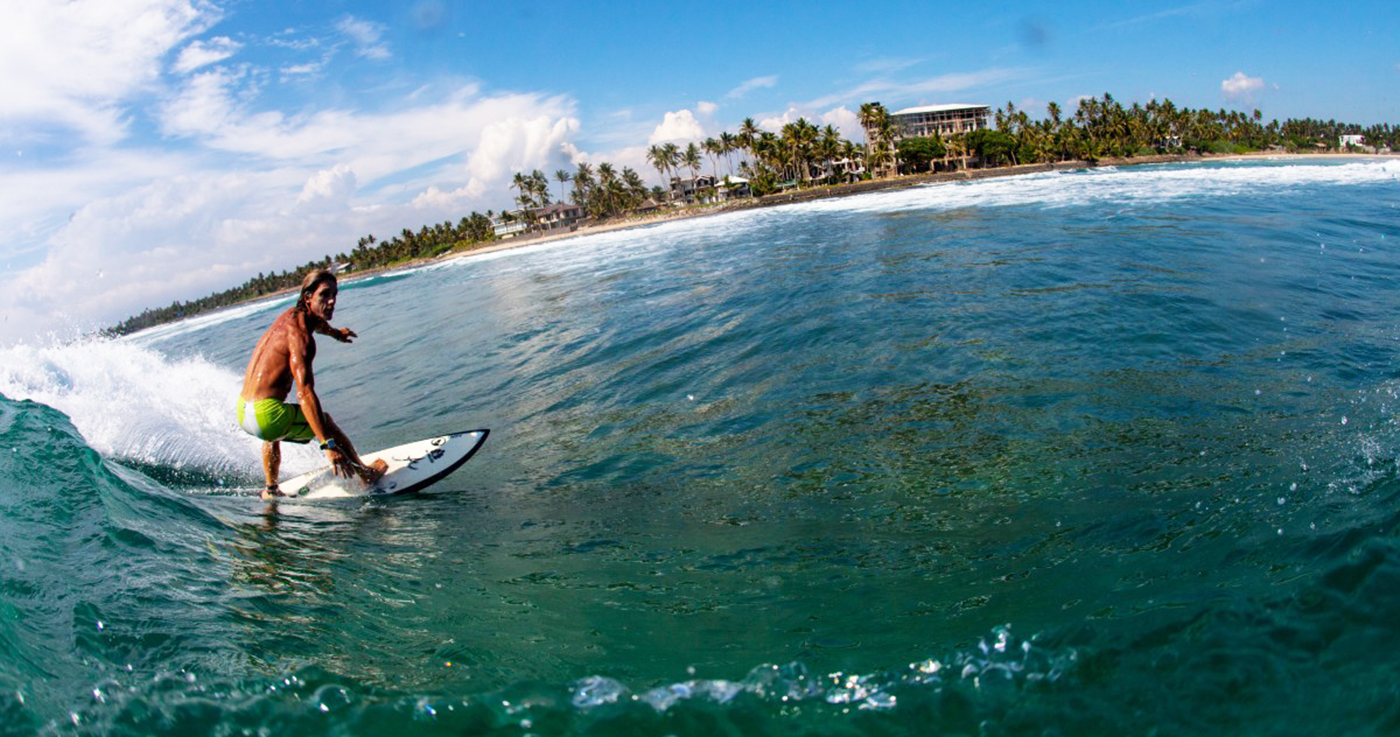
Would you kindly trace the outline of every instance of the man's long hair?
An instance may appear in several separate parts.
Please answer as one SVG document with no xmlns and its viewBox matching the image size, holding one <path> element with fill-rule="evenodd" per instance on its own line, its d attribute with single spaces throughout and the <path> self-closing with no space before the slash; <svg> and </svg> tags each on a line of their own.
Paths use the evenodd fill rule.
<svg viewBox="0 0 1400 737">
<path fill-rule="evenodd" d="M 322 282 L 336 283 L 337 279 L 333 272 L 326 269 L 314 269 L 305 276 L 301 285 L 299 299 L 295 308 L 303 311 L 307 309 L 310 296 Z"/>
</svg>

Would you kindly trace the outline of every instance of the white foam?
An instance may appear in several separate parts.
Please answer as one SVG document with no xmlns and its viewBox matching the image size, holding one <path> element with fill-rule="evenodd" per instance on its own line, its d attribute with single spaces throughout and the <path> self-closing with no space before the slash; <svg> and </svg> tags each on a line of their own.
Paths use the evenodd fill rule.
<svg viewBox="0 0 1400 737">
<path fill-rule="evenodd" d="M 1400 162 L 1387 160 L 1343 163 L 1303 162 L 1292 164 L 1246 162 L 1116 168 L 1112 167 L 1083 171 L 1049 172 L 971 181 L 930 184 L 908 189 L 784 206 L 776 209 L 792 212 L 895 212 L 924 209 L 947 210 L 971 207 L 1040 206 L 1053 208 L 1110 204 L 1147 204 L 1202 197 L 1225 197 L 1283 191 L 1297 186 L 1320 185 L 1341 186 L 1395 181 L 1400 173 Z"/>
<path fill-rule="evenodd" d="M 66 414 L 90 447 L 105 456 L 120 460 L 132 460 L 173 468 L 195 468 L 216 473 L 255 475 L 261 467 L 261 443 L 240 430 L 235 421 L 235 406 L 242 377 L 199 357 L 173 361 L 157 351 L 123 340 L 87 339 L 44 347 L 29 345 L 0 348 L 0 393 L 12 400 L 33 400 Z M 299 453 L 299 449 L 284 449 L 284 468 L 289 471 L 313 469 L 320 459 L 315 453 Z"/>
</svg>

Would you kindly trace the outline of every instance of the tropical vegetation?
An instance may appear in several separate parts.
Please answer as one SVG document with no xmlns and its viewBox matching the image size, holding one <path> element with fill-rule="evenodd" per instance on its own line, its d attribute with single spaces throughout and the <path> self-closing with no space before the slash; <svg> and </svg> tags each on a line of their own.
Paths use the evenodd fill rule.
<svg viewBox="0 0 1400 737">
<path fill-rule="evenodd" d="M 1400 127 L 1388 123 L 1370 126 L 1310 119 L 1263 122 L 1261 112 L 1177 108 L 1169 99 L 1126 106 L 1106 95 L 1081 99 L 1070 116 L 1052 101 L 1044 117 L 1034 118 L 1010 102 L 992 112 L 992 127 L 946 137 L 902 138 L 892 114 L 877 102 L 861 105 L 858 119 L 867 139 L 862 146 L 842 138 L 833 125 L 819 127 L 802 117 L 774 131 L 763 130 L 751 117 L 743 120 L 736 133 L 725 132 L 695 144 L 660 143 L 647 149 L 646 160 L 670 187 L 648 187 L 638 173 L 626 166 L 619 172 L 611 163 L 578 163 L 576 171 L 558 170 L 559 198 L 551 199 L 550 178 L 543 171 L 516 172 L 510 184 L 518 210 L 471 215 L 414 231 L 406 228 L 387 241 L 364 235 L 353 250 L 274 274 L 261 274 L 235 288 L 197 300 L 147 310 L 107 331 L 122 334 L 296 287 L 308 271 L 337 264 L 345 270 L 363 271 L 480 246 L 496 239 L 496 224 L 519 221 L 524 231 L 543 227 L 538 212 L 552 204 L 568 201 L 595 222 L 634 215 L 654 208 L 712 203 L 742 190 L 744 183 L 755 198 L 783 190 L 836 185 L 856 180 L 925 172 L 1172 154 L 1240 153 L 1271 150 L 1294 152 L 1336 151 L 1343 135 L 1361 135 L 1370 149 L 1400 150 Z M 712 186 L 686 187 L 697 182 L 708 160 Z"/>
</svg>

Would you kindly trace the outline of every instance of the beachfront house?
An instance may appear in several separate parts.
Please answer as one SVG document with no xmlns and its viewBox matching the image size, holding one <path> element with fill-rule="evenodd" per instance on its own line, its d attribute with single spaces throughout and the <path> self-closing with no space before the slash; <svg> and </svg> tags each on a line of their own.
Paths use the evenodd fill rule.
<svg viewBox="0 0 1400 737">
<path fill-rule="evenodd" d="M 990 107 L 986 105 L 960 104 L 941 104 L 906 108 L 890 114 L 895 131 L 895 141 L 905 138 L 938 136 L 945 139 L 951 136 L 989 128 Z"/>
<path fill-rule="evenodd" d="M 694 200 L 698 194 L 707 188 L 715 188 L 716 180 L 714 176 L 702 174 L 697 176 L 688 178 L 672 177 L 670 182 L 673 199 L 689 202 Z"/>
<path fill-rule="evenodd" d="M 529 225 L 525 211 L 518 210 L 511 212 L 504 212 L 491 220 L 494 234 L 496 238 L 501 239 L 515 236 L 527 230 Z"/>
<path fill-rule="evenodd" d="M 752 189 L 748 179 L 727 174 L 720 183 L 717 190 L 720 201 L 727 201 L 735 199 L 752 197 Z"/>
<path fill-rule="evenodd" d="M 852 183 L 860 180 L 865 169 L 863 161 L 858 158 L 846 159 L 844 158 L 828 162 L 816 162 L 811 170 L 812 177 L 815 181 Z"/>
<path fill-rule="evenodd" d="M 531 218 L 541 231 L 567 230 L 571 231 L 577 228 L 578 223 L 584 219 L 585 213 L 581 206 L 561 202 L 552 204 L 542 208 L 537 208 L 530 211 Z"/>
<path fill-rule="evenodd" d="M 1364 137 L 1359 134 L 1344 134 L 1339 137 L 1339 148 L 1345 149 L 1350 148 L 1360 148 L 1364 146 Z"/>
</svg>

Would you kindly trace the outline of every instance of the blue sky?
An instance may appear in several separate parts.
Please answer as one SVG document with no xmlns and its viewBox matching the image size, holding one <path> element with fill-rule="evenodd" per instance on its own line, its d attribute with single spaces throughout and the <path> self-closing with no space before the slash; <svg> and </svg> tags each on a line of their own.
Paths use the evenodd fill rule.
<svg viewBox="0 0 1400 737">
<path fill-rule="evenodd" d="M 1017 105 L 1039 115 L 1051 100 L 1071 111 L 1081 96 L 1109 93 L 1124 103 L 1168 97 L 1180 106 L 1261 110 L 1266 119 L 1294 117 L 1400 123 L 1400 2 L 1363 2 L 1329 7 L 1299 2 L 1038 2 L 999 4 L 880 2 L 532 3 L 197 0 L 9 0 L 0 41 L 0 224 L 0 342 L 51 331 L 63 335 L 114 322 L 148 307 L 191 299 L 354 246 L 361 235 L 391 236 L 402 230 L 510 205 L 509 179 L 515 171 L 571 169 L 582 161 L 632 167 L 653 183 L 660 181 L 643 157 L 649 143 L 714 136 L 750 117 L 773 130 L 801 115 L 861 139 L 855 113 L 863 102 L 880 101 L 890 108 L 946 102 Z"/>
</svg>

